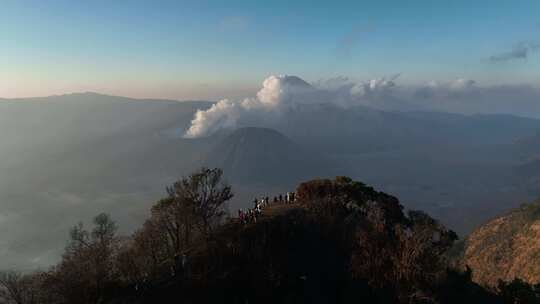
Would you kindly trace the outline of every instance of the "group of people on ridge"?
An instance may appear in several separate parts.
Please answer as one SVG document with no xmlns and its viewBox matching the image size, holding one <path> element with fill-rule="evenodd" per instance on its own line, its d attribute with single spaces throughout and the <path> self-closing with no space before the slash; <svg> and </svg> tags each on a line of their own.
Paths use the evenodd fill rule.
<svg viewBox="0 0 540 304">
<path fill-rule="evenodd" d="M 259 199 L 255 198 L 253 202 L 254 206 L 253 208 L 241 209 L 238 210 L 238 218 L 240 222 L 244 224 L 253 223 L 257 223 L 257 218 L 261 216 L 264 208 L 270 205 L 270 200 L 268 196 Z M 281 195 L 273 197 L 273 204 L 284 204 L 282 203 L 289 204 L 295 202 L 296 198 L 294 192 L 287 192 L 285 196 Z"/>
<path fill-rule="evenodd" d="M 244 224 L 252 223 L 256 223 L 258 218 L 263 214 L 263 209 L 271 205 L 270 198 L 268 196 L 258 199 L 257 198 L 253 200 L 254 208 L 238 209 L 238 215 L 239 221 Z M 174 255 L 174 261 L 169 267 L 171 277 L 181 276 L 179 277 L 185 277 L 189 276 L 189 267 L 188 257 L 186 252 Z M 272 204 L 293 204 L 296 200 L 295 192 L 288 192 L 284 195 L 281 194 L 274 197 Z M 148 283 L 148 274 L 145 273 L 142 281 L 135 284 L 133 288 L 137 291 Z"/>
</svg>

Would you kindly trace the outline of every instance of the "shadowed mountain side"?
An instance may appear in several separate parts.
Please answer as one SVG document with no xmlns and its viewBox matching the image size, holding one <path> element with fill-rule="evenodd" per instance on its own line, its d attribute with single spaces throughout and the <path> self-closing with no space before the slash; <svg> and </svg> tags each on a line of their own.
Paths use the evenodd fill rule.
<svg viewBox="0 0 540 304">
<path fill-rule="evenodd" d="M 345 109 L 334 105 L 324 104 L 311 104 L 289 110 L 281 114 L 281 118 L 274 123 L 264 124 L 286 135 L 297 142 L 302 143 L 315 150 L 334 153 L 359 153 L 393 150 L 399 148 L 408 148 L 420 146 L 448 144 L 466 145 L 470 146 L 481 145 L 509 144 L 521 138 L 533 135 L 540 127 L 540 120 L 509 115 L 467 115 L 431 112 L 407 112 L 383 111 L 363 106 L 356 106 Z"/>
<path fill-rule="evenodd" d="M 325 176 L 334 174 L 340 169 L 336 162 L 332 163 L 321 154 L 316 151 L 309 151 L 275 130 L 264 128 L 247 127 L 236 130 L 220 142 L 208 155 L 206 159 L 207 166 L 223 168 L 227 178 L 234 182 L 238 182 L 246 184 L 270 184 L 287 185 L 306 178 L 306 176 Z"/>
<path fill-rule="evenodd" d="M 455 238 L 455 234 L 421 212 L 410 212 L 405 216 L 397 198 L 344 177 L 333 180 L 314 180 L 302 184 L 297 188 L 298 202 L 290 204 L 278 203 L 265 208 L 258 219 L 245 224 L 234 218 L 220 226 L 209 239 L 194 244 L 187 252 L 189 262 L 180 267 L 174 258 L 160 264 L 161 268 L 141 282 L 125 285 L 120 292 L 114 292 L 112 303 L 170 303 L 181 301 L 188 303 L 428 303 L 454 303 L 467 300 L 477 303 L 502 303 L 496 296 L 472 283 L 467 273 L 462 274 L 446 268 L 444 253 Z M 179 269 L 171 274 L 170 269 Z"/>
</svg>

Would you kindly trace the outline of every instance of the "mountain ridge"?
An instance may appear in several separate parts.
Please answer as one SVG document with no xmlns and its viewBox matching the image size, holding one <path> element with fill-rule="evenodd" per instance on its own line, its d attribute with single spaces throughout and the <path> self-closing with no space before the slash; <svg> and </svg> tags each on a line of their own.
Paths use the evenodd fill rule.
<svg viewBox="0 0 540 304">
<path fill-rule="evenodd" d="M 90 98 L 107 99 L 105 98 L 114 99 L 120 99 L 126 101 L 137 101 L 160 102 L 190 103 L 215 103 L 215 101 L 207 100 L 188 100 L 174 99 L 164 98 L 142 97 L 131 97 L 119 95 L 103 93 L 91 91 L 85 91 L 83 92 L 75 92 L 42 96 L 14 97 L 9 98 L 7 97 L 0 97 L 0 101 L 5 102 L 13 102 L 42 101 L 46 102 L 50 100 L 58 99 L 73 98 Z"/>
</svg>

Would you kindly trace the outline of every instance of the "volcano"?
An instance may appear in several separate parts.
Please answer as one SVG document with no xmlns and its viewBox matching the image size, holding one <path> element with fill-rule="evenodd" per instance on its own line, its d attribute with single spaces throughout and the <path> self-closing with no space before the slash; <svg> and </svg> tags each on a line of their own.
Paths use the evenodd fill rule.
<svg viewBox="0 0 540 304">
<path fill-rule="evenodd" d="M 236 130 L 219 143 L 206 157 L 206 165 L 222 168 L 227 178 L 236 181 L 256 183 L 277 183 L 294 181 L 318 172 L 319 174 L 330 173 L 331 165 L 321 156 L 316 153 L 309 153 L 306 149 L 294 142 L 284 135 L 272 129 L 264 128 L 249 127 Z"/>
</svg>

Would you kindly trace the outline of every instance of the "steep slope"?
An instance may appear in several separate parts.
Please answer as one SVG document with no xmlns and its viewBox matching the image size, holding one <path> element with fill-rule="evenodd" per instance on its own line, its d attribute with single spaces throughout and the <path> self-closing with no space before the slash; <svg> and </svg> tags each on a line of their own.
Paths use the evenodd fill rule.
<svg viewBox="0 0 540 304">
<path fill-rule="evenodd" d="M 479 283 L 492 286 L 496 285 L 499 279 L 509 282 L 515 278 L 519 278 L 530 283 L 540 283 L 540 201 L 532 204 L 526 204 L 508 214 L 495 219 L 491 221 L 474 231 L 467 240 L 462 264 L 467 265 L 473 269 L 473 279 Z"/>
</svg>

